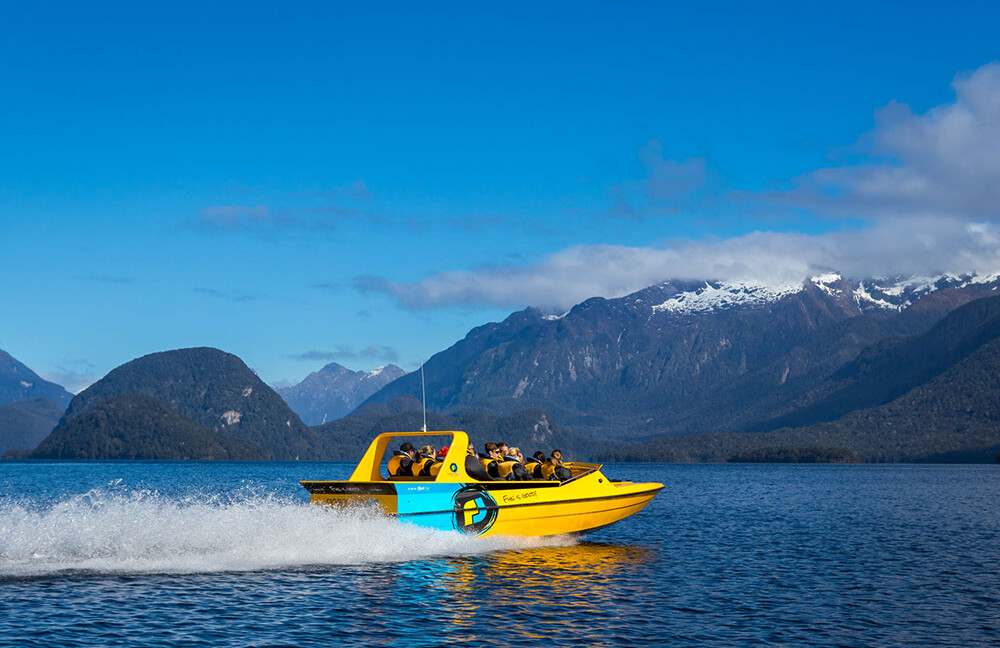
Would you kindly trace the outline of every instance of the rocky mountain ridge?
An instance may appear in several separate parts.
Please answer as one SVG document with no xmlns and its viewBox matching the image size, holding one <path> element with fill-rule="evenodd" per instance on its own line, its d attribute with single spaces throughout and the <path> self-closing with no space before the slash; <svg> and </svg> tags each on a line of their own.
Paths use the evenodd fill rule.
<svg viewBox="0 0 1000 648">
<path fill-rule="evenodd" d="M 54 401 L 64 408 L 68 405 L 73 395 L 61 386 L 44 379 L 4 350 L 0 350 L 0 405 L 37 398 L 45 398 Z"/>
<path fill-rule="evenodd" d="M 742 282 L 664 282 L 618 299 L 589 298 L 558 318 L 530 309 L 514 313 L 504 321 L 475 328 L 462 340 L 428 360 L 425 366 L 428 406 L 443 411 L 480 406 L 502 413 L 532 407 L 544 409 L 585 436 L 600 434 L 627 441 L 658 434 L 686 434 L 726 430 L 746 430 L 801 403 L 801 398 L 869 347 L 889 338 L 923 333 L 949 311 L 976 299 L 998 294 L 998 275 L 950 275 L 854 281 L 826 272 L 795 285 Z M 418 379 L 406 375 L 369 398 L 369 403 L 420 393 Z"/>
<path fill-rule="evenodd" d="M 404 375 L 405 371 L 393 364 L 385 365 L 371 371 L 353 371 L 337 363 L 329 363 L 321 369 L 308 375 L 305 379 L 293 386 L 274 389 L 307 425 L 318 425 L 346 416 L 373 394 L 392 381 Z"/>
</svg>

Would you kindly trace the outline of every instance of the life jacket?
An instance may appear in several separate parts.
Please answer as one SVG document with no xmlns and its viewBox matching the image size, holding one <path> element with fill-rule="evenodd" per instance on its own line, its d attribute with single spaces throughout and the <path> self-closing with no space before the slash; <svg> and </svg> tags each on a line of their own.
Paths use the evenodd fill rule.
<svg viewBox="0 0 1000 648">
<path fill-rule="evenodd" d="M 388 462 L 388 469 L 390 476 L 408 476 L 412 475 L 412 466 L 415 463 L 408 453 L 396 450 Z"/>
<path fill-rule="evenodd" d="M 509 481 L 520 481 L 530 479 L 530 476 L 524 466 L 515 457 L 509 456 L 505 456 L 503 461 L 498 463 L 498 472 L 500 477 Z"/>
<path fill-rule="evenodd" d="M 499 471 L 498 462 L 490 456 L 485 454 L 479 454 L 478 458 L 488 475 L 495 477 L 499 477 Z"/>
<path fill-rule="evenodd" d="M 519 481 L 526 481 L 531 480 L 531 476 L 526 467 L 522 464 L 518 462 L 514 466 L 512 470 L 512 479 Z"/>
<path fill-rule="evenodd" d="M 533 457 L 530 458 L 526 459 L 524 466 L 529 476 L 529 479 L 541 479 L 541 463 Z"/>
<path fill-rule="evenodd" d="M 429 476 L 436 478 L 440 471 L 444 463 L 440 461 L 437 461 L 429 466 Z"/>
<path fill-rule="evenodd" d="M 546 480 L 550 480 L 559 479 L 555 475 L 555 466 L 550 462 L 546 462 L 541 464 L 540 465 L 540 477 Z"/>
<path fill-rule="evenodd" d="M 417 459 L 413 461 L 411 472 L 412 476 L 430 476 L 430 468 L 435 462 L 430 456 L 420 454 Z"/>
</svg>

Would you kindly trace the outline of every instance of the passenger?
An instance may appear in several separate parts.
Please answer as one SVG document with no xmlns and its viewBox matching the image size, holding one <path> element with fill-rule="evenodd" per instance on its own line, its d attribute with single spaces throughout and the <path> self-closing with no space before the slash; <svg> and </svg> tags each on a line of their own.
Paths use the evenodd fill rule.
<svg viewBox="0 0 1000 648">
<path fill-rule="evenodd" d="M 530 474 L 523 464 L 523 458 L 518 448 L 509 448 L 507 452 L 498 463 L 498 472 L 500 477 L 510 481 L 526 481 L 531 479 Z"/>
<path fill-rule="evenodd" d="M 444 446 L 437 451 L 435 458 L 438 461 L 443 461 L 446 456 L 450 446 Z"/>
<path fill-rule="evenodd" d="M 501 456 L 505 456 L 509 454 L 509 449 L 506 443 L 501 441 L 496 443 L 497 449 Z"/>
<path fill-rule="evenodd" d="M 390 459 L 388 463 L 388 469 L 390 477 L 395 476 L 411 476 L 416 454 L 416 450 L 412 443 L 408 442 L 404 442 L 398 451 L 394 451 L 394 455 Z"/>
<path fill-rule="evenodd" d="M 420 476 L 425 477 L 432 476 L 432 469 L 436 462 L 434 456 L 436 451 L 434 447 L 429 445 L 425 445 L 420 449 L 420 453 L 415 457 L 413 465 L 411 469 L 412 475 L 416 477 Z M 438 470 L 441 470 L 439 465 Z"/>
<path fill-rule="evenodd" d="M 465 458 L 465 469 L 467 474 L 472 478 L 479 481 L 499 481 L 499 478 L 495 478 L 489 475 L 477 455 L 473 452 L 472 454 L 467 454 Z"/>
<path fill-rule="evenodd" d="M 553 470 L 554 478 L 562 482 L 569 480 L 572 476 L 571 470 L 564 466 L 562 458 L 562 452 L 556 448 L 550 455 L 550 461 L 553 465 Z"/>
<path fill-rule="evenodd" d="M 487 474 L 495 478 L 499 478 L 499 462 L 503 459 L 499 453 L 497 444 L 492 442 L 487 442 L 484 447 L 486 453 L 479 455 L 479 459 Z"/>
<path fill-rule="evenodd" d="M 540 451 L 536 451 L 529 462 L 526 466 L 534 479 L 543 479 L 542 470 L 543 466 L 548 460 L 544 453 Z"/>
<path fill-rule="evenodd" d="M 477 454 L 475 450 L 474 444 L 470 443 L 468 446 L 467 450 L 467 454 L 475 457 Z"/>
<path fill-rule="evenodd" d="M 550 458 L 541 463 L 540 469 L 540 478 L 547 480 L 559 480 L 555 475 L 555 469 L 556 467 L 553 459 Z"/>
</svg>

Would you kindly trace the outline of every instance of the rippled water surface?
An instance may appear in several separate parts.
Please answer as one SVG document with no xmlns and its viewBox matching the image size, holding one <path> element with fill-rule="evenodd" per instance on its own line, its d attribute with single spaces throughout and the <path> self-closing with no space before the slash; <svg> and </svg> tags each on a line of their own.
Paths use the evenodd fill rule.
<svg viewBox="0 0 1000 648">
<path fill-rule="evenodd" d="M 640 514 L 579 540 L 480 539 L 424 530 L 360 513 L 347 514 L 309 505 L 298 479 L 346 479 L 352 465 L 305 463 L 4 463 L 0 463 L 0 646 L 313 646 L 354 645 L 639 646 L 643 645 L 974 646 L 1000 644 L 1000 466 L 950 466 L 608 465 L 608 477 L 663 482 L 667 488 Z"/>
</svg>

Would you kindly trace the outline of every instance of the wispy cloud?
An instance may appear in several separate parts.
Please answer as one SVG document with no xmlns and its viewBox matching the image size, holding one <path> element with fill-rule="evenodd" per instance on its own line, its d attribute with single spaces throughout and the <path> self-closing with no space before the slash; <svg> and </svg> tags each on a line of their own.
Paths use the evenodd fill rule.
<svg viewBox="0 0 1000 648">
<path fill-rule="evenodd" d="M 205 226 L 226 229 L 234 229 L 242 226 L 268 224 L 273 223 L 274 219 L 268 207 L 264 205 L 251 206 L 239 205 L 220 205 L 204 208 L 199 216 L 198 224 Z"/>
<path fill-rule="evenodd" d="M 864 161 L 856 164 L 819 169 L 792 181 L 792 189 L 762 195 L 766 201 L 823 212 L 833 215 L 870 218 L 935 216 L 996 220 L 1000 217 L 1000 63 L 990 63 L 969 74 L 960 74 L 952 81 L 956 101 L 933 108 L 922 114 L 914 114 L 906 104 L 893 103 L 877 111 L 875 128 L 860 139 L 855 148 L 864 155 Z"/>
<path fill-rule="evenodd" d="M 853 277 L 926 274 L 945 272 L 1000 272 L 1000 226 L 990 223 L 973 223 L 955 219 L 884 219 L 867 228 L 814 235 L 792 233 L 758 232 L 727 239 L 673 241 L 661 247 L 631 247 L 615 245 L 574 246 L 525 265 L 508 265 L 480 270 L 439 273 L 418 282 L 398 282 L 375 276 L 356 277 L 356 289 L 384 293 L 409 310 L 456 306 L 488 306 L 515 308 L 531 305 L 559 311 L 592 296 L 618 297 L 668 279 L 751 279 L 763 281 L 801 280 L 815 272 L 832 269 Z"/>
<path fill-rule="evenodd" d="M 609 212 L 614 216 L 634 218 L 673 213 L 702 205 L 714 197 L 721 188 L 716 172 L 710 170 L 706 158 L 670 159 L 665 157 L 662 144 L 654 138 L 638 151 L 638 157 L 645 174 L 640 180 L 629 180 L 613 184 L 609 189 L 611 205 Z"/>
<path fill-rule="evenodd" d="M 372 194 L 364 180 L 357 180 L 348 185 L 337 187 L 328 190 L 278 196 L 273 199 L 278 207 L 271 205 L 222 204 L 204 208 L 194 217 L 182 222 L 180 226 L 210 231 L 235 231 L 278 234 L 300 231 L 315 232 L 334 230 L 346 222 L 359 221 L 377 222 L 385 217 L 363 205 L 372 199 Z"/>
<path fill-rule="evenodd" d="M 81 391 L 100 379 L 101 376 L 97 375 L 97 368 L 91 361 L 80 359 L 65 359 L 54 370 L 36 372 L 44 379 L 62 386 L 68 391 L 75 394 Z"/>
<path fill-rule="evenodd" d="M 305 361 L 346 361 L 373 360 L 389 362 L 396 362 L 400 359 L 397 350 L 388 346 L 367 346 L 360 349 L 350 345 L 339 345 L 330 351 L 312 350 L 288 356 L 293 359 Z"/>
<path fill-rule="evenodd" d="M 323 281 L 317 282 L 308 285 L 308 287 L 315 290 L 319 290 L 331 292 L 340 292 L 344 289 L 344 285 L 342 283 L 333 281 Z"/>
<path fill-rule="evenodd" d="M 222 290 L 200 287 L 193 290 L 200 294 L 217 299 L 236 302 L 248 302 L 257 300 L 263 297 L 259 294 L 238 290 Z"/>
<path fill-rule="evenodd" d="M 136 282 L 135 278 L 123 276 L 106 275 L 86 276 L 77 277 L 81 280 L 107 284 L 125 285 L 132 284 Z"/>
<path fill-rule="evenodd" d="M 365 181 L 359 179 L 346 186 L 335 187 L 332 189 L 318 193 L 319 196 L 339 200 L 347 199 L 357 201 L 367 201 L 372 198 L 372 194 Z"/>
</svg>

